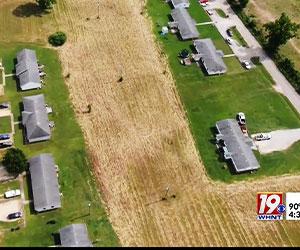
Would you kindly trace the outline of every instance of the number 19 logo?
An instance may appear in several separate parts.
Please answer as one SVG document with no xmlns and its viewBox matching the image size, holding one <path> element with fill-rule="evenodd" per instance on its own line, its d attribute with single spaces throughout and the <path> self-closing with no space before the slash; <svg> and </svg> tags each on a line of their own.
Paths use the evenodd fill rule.
<svg viewBox="0 0 300 250">
<path fill-rule="evenodd" d="M 261 192 L 262 193 L 257 193 L 257 219 L 260 220 L 282 220 L 283 218 L 283 214 L 285 210 L 285 206 L 283 204 L 283 193 L 279 192 L 275 192 L 271 193 Z"/>
</svg>

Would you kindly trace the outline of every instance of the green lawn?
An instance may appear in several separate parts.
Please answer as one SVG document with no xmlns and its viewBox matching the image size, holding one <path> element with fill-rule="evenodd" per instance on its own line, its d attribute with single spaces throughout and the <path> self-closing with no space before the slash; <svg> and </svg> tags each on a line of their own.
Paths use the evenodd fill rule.
<svg viewBox="0 0 300 250">
<path fill-rule="evenodd" d="M 4 116 L 6 117 L 0 117 L 0 134 L 7 133 L 11 133 L 12 129 L 11 131 L 11 118 L 8 116 Z"/>
<path fill-rule="evenodd" d="M 7 191 L 15 189 L 20 189 L 20 185 L 18 180 L 12 180 L 14 181 L 10 181 L 3 183 L 0 184 L 0 195 L 2 195 Z"/>
<path fill-rule="evenodd" d="M 263 67 L 259 66 L 250 71 L 244 70 L 236 58 L 224 58 L 228 71 L 225 75 L 208 77 L 195 65 L 188 67 L 184 67 L 179 64 L 177 57 L 178 51 L 184 48 L 190 48 L 192 42 L 184 42 L 180 41 L 170 34 L 166 39 L 157 35 L 157 40 L 168 57 L 170 67 L 173 75 L 176 81 L 177 89 L 187 112 L 191 128 L 196 144 L 209 176 L 213 179 L 228 182 L 260 177 L 268 175 L 278 175 L 293 172 L 300 172 L 300 143 L 296 144 L 289 149 L 283 152 L 275 153 L 265 156 L 261 156 L 257 153 L 261 168 L 257 173 L 253 174 L 231 175 L 229 171 L 223 168 L 225 163 L 219 160 L 219 156 L 214 143 L 214 128 L 216 121 L 228 118 L 234 118 L 237 112 L 244 111 L 247 117 L 248 126 L 250 133 L 262 132 L 286 128 L 296 128 L 300 127 L 300 121 L 299 116 L 290 105 L 283 96 L 274 91 L 272 87 L 273 82 Z M 206 25 L 204 26 L 199 26 L 201 37 L 211 37 L 218 49 L 223 49 L 225 54 L 230 52 L 226 48 L 227 45 L 213 25 Z M 159 19 L 163 19 L 166 14 L 162 8 L 159 0 L 148 1 L 148 12 L 154 23 Z M 154 26 L 154 33 L 158 34 L 158 28 Z"/>
<path fill-rule="evenodd" d="M 59 167 L 59 176 L 60 190 L 63 194 L 62 201 L 62 208 L 54 211 L 40 214 L 34 214 L 27 208 L 26 218 L 27 226 L 16 232 L 11 232 L 7 233 L 1 246 L 49 246 L 54 244 L 53 238 L 51 234 L 56 232 L 62 227 L 74 223 L 86 223 L 88 227 L 90 237 L 92 241 L 98 240 L 95 246 L 114 246 L 119 245 L 118 240 L 107 217 L 105 210 L 100 200 L 99 193 L 96 187 L 95 180 L 91 173 L 91 167 L 88 159 L 82 132 L 77 122 L 69 100 L 68 90 L 64 83 L 57 53 L 53 50 L 32 45 L 24 44 L 1 43 L 0 50 L 0 54 L 3 59 L 7 74 L 12 72 L 14 63 L 13 62 L 17 51 L 25 47 L 35 49 L 40 62 L 44 64 L 47 75 L 45 79 L 45 85 L 41 90 L 37 90 L 26 92 L 17 92 L 16 81 L 11 78 L 7 78 L 6 92 L 6 96 L 0 98 L 0 101 L 11 101 L 12 106 L 12 110 L 15 120 L 20 120 L 20 104 L 22 100 L 22 96 L 27 96 L 42 93 L 44 93 L 47 104 L 53 108 L 53 113 L 49 115 L 49 120 L 53 120 L 56 126 L 53 131 L 51 140 L 47 142 L 43 142 L 29 145 L 23 145 L 23 141 L 22 130 L 16 125 L 15 142 L 16 146 L 24 151 L 28 158 L 43 153 L 52 153 L 56 163 Z M 50 220 L 55 219 L 57 223 L 53 225 L 45 224 Z M 91 214 L 87 216 L 89 203 L 91 203 Z M 27 189 L 31 186 L 25 188 L 25 193 L 28 193 Z M 30 183 L 30 178 L 26 178 L 28 183 Z"/>
<path fill-rule="evenodd" d="M 239 32 L 236 27 L 232 27 L 231 30 L 233 34 L 233 37 L 241 46 L 248 47 L 248 45 L 242 36 Z"/>
<path fill-rule="evenodd" d="M 190 8 L 189 6 L 188 10 L 191 16 L 196 22 L 197 23 L 208 22 L 212 21 L 211 20 L 206 12 L 203 8 L 199 3 L 198 0 L 190 0 Z M 151 1 L 147 1 L 150 3 L 147 4 L 151 4 Z"/>
<path fill-rule="evenodd" d="M 223 18 L 227 18 L 227 16 L 223 10 L 221 9 L 215 9 L 218 15 Z"/>
</svg>

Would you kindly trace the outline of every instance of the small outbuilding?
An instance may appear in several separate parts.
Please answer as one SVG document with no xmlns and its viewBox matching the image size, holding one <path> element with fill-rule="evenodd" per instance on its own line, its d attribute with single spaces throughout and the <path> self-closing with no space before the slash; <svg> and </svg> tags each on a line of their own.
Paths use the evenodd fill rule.
<svg viewBox="0 0 300 250">
<path fill-rule="evenodd" d="M 43 93 L 38 95 L 23 97 L 23 102 L 24 110 L 22 113 L 22 123 L 25 128 L 25 132 L 26 140 L 30 143 L 48 140 L 51 138 L 51 132 L 49 124 L 48 115 L 44 97 Z"/>
<path fill-rule="evenodd" d="M 28 90 L 41 88 L 41 81 L 40 74 L 37 61 L 36 52 L 33 50 L 28 49 L 24 49 L 17 54 L 16 75 L 19 80 L 20 88 L 22 90 Z"/>
<path fill-rule="evenodd" d="M 93 247 L 93 246 L 89 238 L 86 224 L 72 224 L 70 225 L 65 227 L 61 229 L 59 233 L 60 235 L 61 246 L 64 247 Z"/>
<path fill-rule="evenodd" d="M 170 22 L 169 25 L 172 28 L 177 28 L 179 31 L 182 40 L 186 40 L 195 39 L 199 37 L 199 33 L 196 27 L 196 23 L 185 8 L 179 8 L 171 10 L 171 14 L 172 18 L 173 18 L 174 22 Z"/>
<path fill-rule="evenodd" d="M 172 6 L 173 4 L 174 9 L 179 8 L 189 8 L 190 5 L 189 0 L 171 0 Z"/>
<path fill-rule="evenodd" d="M 34 157 L 29 160 L 29 170 L 30 172 L 33 197 L 34 210 L 38 212 L 42 212 L 59 208 L 61 207 L 61 202 L 59 188 L 57 173 L 57 169 L 55 165 L 54 160 L 51 154 L 41 154 L 35 157 Z"/>
<path fill-rule="evenodd" d="M 211 39 L 207 38 L 208 39 L 200 39 L 194 40 L 194 46 L 198 54 L 196 55 L 197 57 L 198 58 L 194 60 L 200 60 L 205 69 L 208 75 L 218 75 L 226 73 L 227 69 L 222 57 L 223 57 L 223 52 L 219 50 L 216 49 Z"/>
</svg>

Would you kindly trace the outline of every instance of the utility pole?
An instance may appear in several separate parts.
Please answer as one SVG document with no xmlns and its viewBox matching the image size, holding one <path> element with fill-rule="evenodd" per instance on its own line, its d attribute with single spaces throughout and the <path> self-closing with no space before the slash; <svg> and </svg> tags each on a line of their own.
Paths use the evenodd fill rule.
<svg viewBox="0 0 300 250">
<path fill-rule="evenodd" d="M 100 0 L 98 2 L 98 14 L 97 19 L 100 19 Z"/>
<path fill-rule="evenodd" d="M 89 210 L 89 217 L 90 215 L 90 211 L 91 203 L 88 204 Z"/>
<path fill-rule="evenodd" d="M 166 189 L 166 191 L 164 197 L 163 196 L 162 200 L 166 200 L 167 199 L 167 195 L 169 191 L 169 185 Z"/>
</svg>

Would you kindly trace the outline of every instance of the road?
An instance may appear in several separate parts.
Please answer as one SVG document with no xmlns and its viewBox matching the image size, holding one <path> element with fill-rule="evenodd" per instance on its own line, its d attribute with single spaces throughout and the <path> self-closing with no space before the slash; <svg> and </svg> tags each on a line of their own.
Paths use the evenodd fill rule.
<svg viewBox="0 0 300 250">
<path fill-rule="evenodd" d="M 241 62 L 243 60 L 248 60 L 254 56 L 259 56 L 261 61 L 261 62 L 271 76 L 275 84 L 274 86 L 275 90 L 281 93 L 286 96 L 298 112 L 300 115 L 300 97 L 299 95 L 288 81 L 279 70 L 273 61 L 264 51 L 253 35 L 249 31 L 238 17 L 231 8 L 227 1 L 223 0 L 215 0 L 210 2 L 210 4 L 204 9 L 214 9 L 218 8 L 223 10 L 228 16 L 228 18 L 223 18 L 218 15 L 215 10 L 210 17 L 221 34 L 225 40 L 228 36 L 226 30 L 234 25 L 243 37 L 250 48 L 246 48 L 241 46 L 235 42 L 230 46 L 233 51 Z"/>
</svg>

